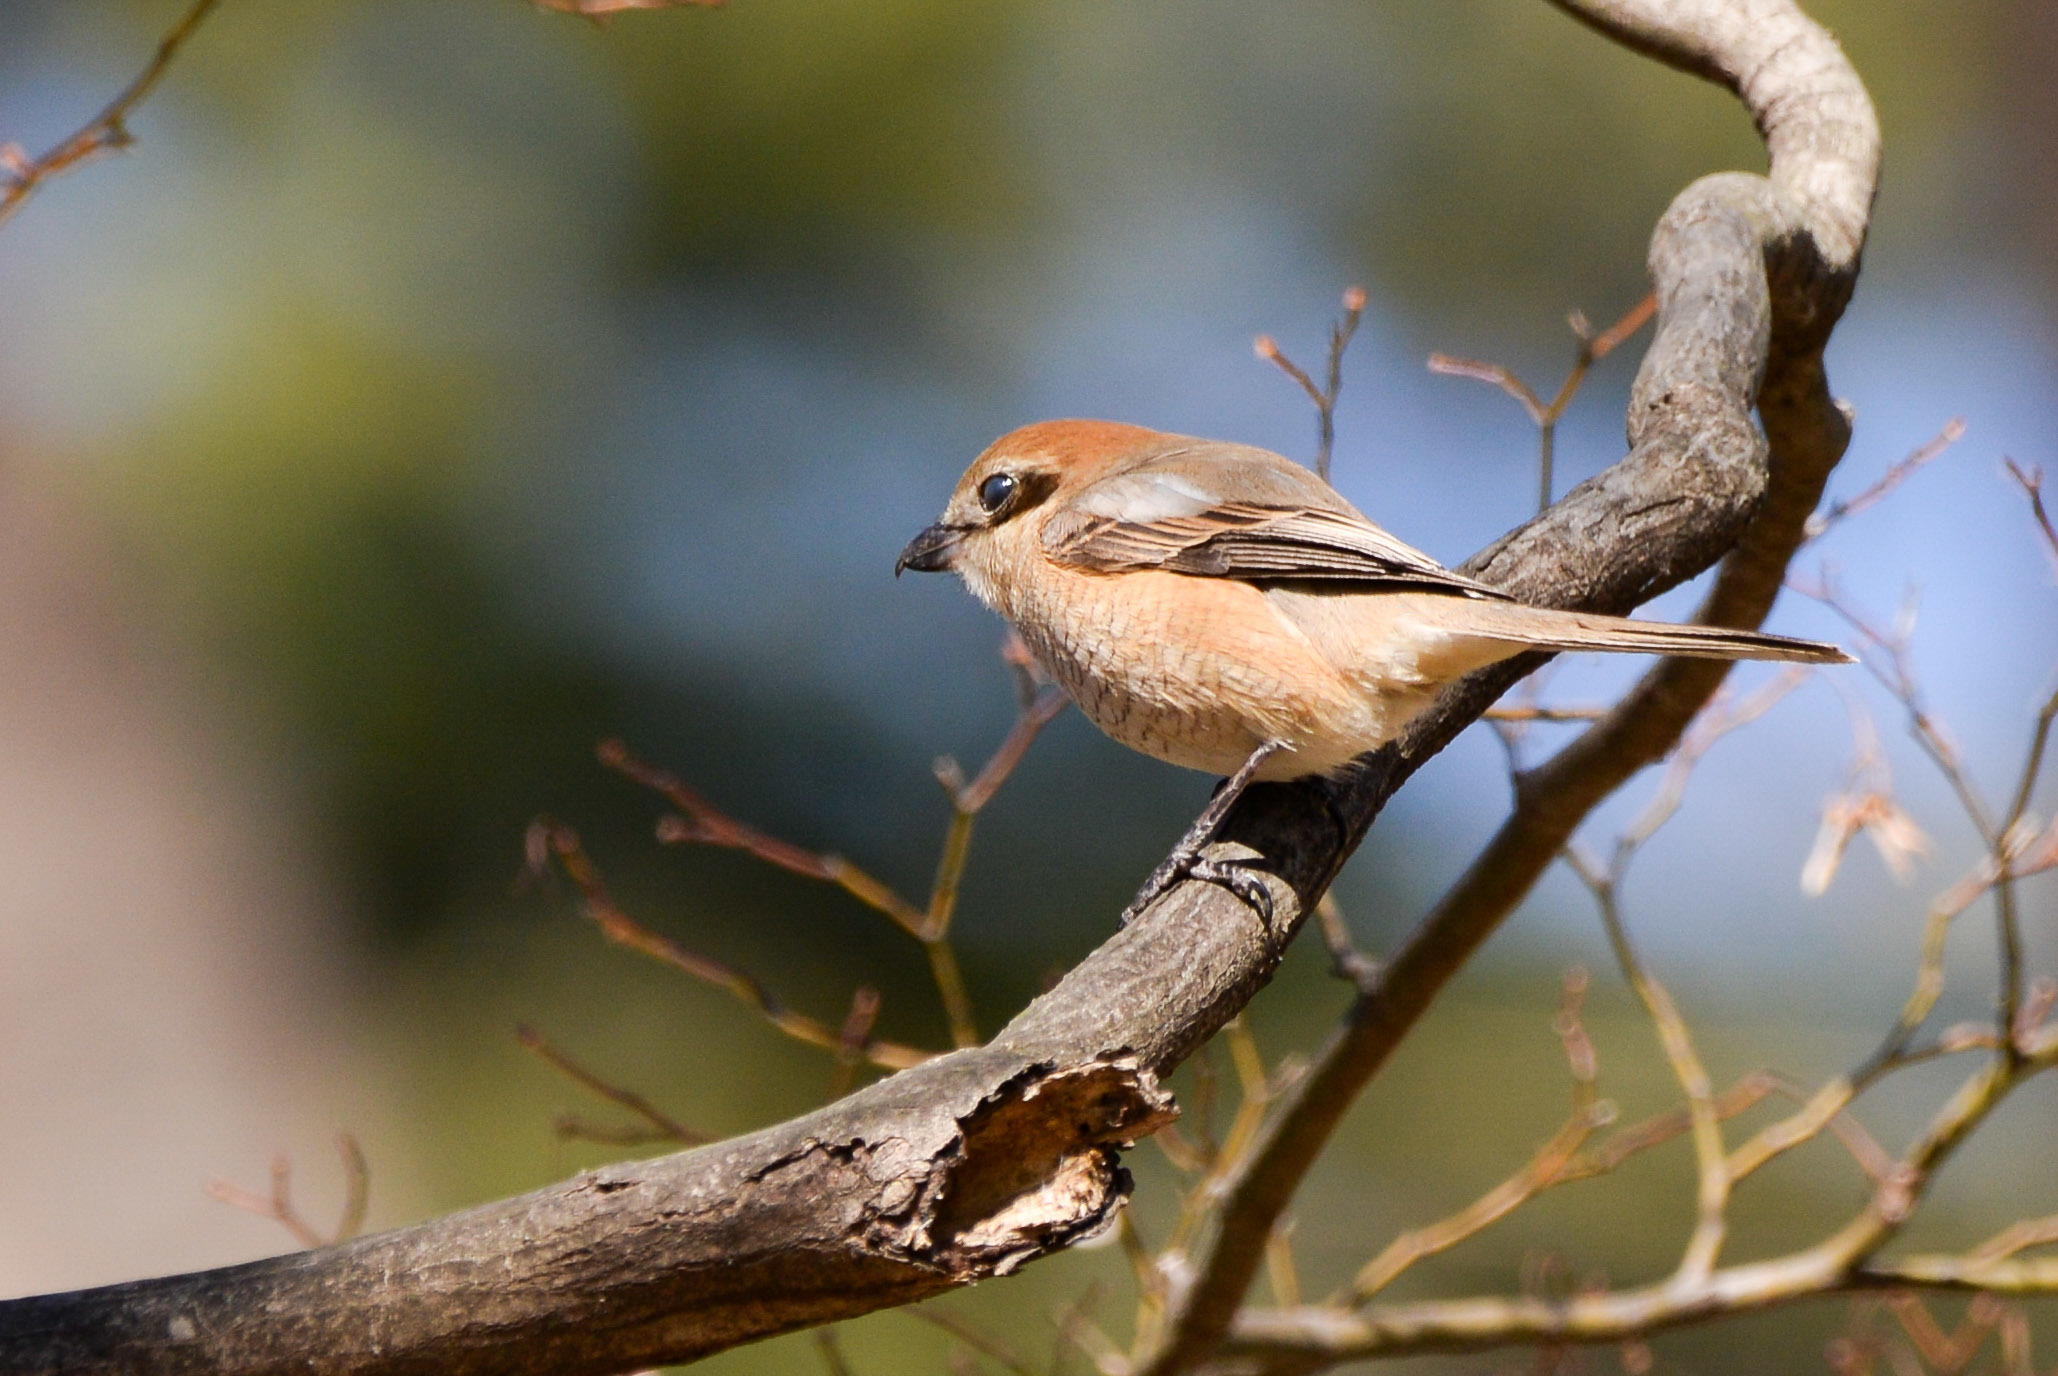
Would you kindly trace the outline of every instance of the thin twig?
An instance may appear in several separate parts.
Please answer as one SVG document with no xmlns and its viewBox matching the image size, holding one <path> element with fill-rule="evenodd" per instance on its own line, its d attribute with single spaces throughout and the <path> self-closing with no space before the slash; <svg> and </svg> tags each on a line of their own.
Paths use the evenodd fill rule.
<svg viewBox="0 0 2058 1376">
<path fill-rule="evenodd" d="M 1809 519 L 1805 528 L 1806 539 L 1812 542 L 1837 523 L 1878 503 L 1921 469 L 1939 457 L 1963 437 L 1967 428 L 1962 417 L 1955 417 L 1946 421 L 1937 434 L 1893 465 L 1875 482 L 1852 498 L 1833 501 Z"/>
<path fill-rule="evenodd" d="M 1017 766 L 1041 730 L 1062 713 L 1070 700 L 1056 687 L 1044 686 L 1028 701 L 1010 732 L 979 772 L 969 783 L 955 783 L 949 777 L 943 780 L 955 807 L 962 811 L 975 814 L 983 809 Z M 943 779 L 944 771 L 940 761 L 937 774 Z"/>
<path fill-rule="evenodd" d="M 2000 1302 L 1991 1295 L 1977 1295 L 1957 1328 L 1947 1335 L 1938 1324 L 1921 1297 L 1907 1292 L 1887 1295 L 1884 1303 L 1923 1360 L 1936 1369 L 1939 1376 L 1954 1376 L 1963 1371 L 1998 1324 L 2001 1314 Z"/>
<path fill-rule="evenodd" d="M 1133 1209 L 1124 1209 L 1117 1221 L 1116 1238 L 1135 1283 L 1137 1299 L 1132 1341 L 1140 1343 L 1156 1336 L 1165 1320 L 1168 1285 L 1165 1270 L 1160 1267 L 1158 1257 L 1144 1240 Z"/>
<path fill-rule="evenodd" d="M 815 1330 L 812 1336 L 818 1353 L 829 1376 L 853 1376 L 852 1370 L 842 1352 L 833 1326 L 825 1326 Z"/>
<path fill-rule="evenodd" d="M 1379 963 L 1359 950 L 1352 939 L 1348 924 L 1332 892 L 1325 892 L 1317 906 L 1316 914 L 1322 938 L 1330 956 L 1333 972 L 1340 978 L 1350 983 L 1362 993 L 1377 984 Z"/>
<path fill-rule="evenodd" d="M 1293 1354 L 1304 1371 L 1309 1357 L 1320 1354 L 1320 1363 L 1520 1343 L 1614 1343 L 1724 1314 L 1764 1308 L 1808 1297 L 1872 1289 L 1939 1288 L 2030 1294 L 2058 1294 L 2058 1257 L 1994 1256 L 1995 1239 L 1966 1254 L 1924 1254 L 1876 1261 L 1877 1252 L 1899 1233 L 1944 1162 L 2017 1086 L 2058 1064 L 2058 1030 L 2040 1034 L 2021 1061 L 1993 1056 L 1954 1093 L 1875 1191 L 1865 1208 L 1843 1228 L 1813 1246 L 1785 1256 L 1712 1270 L 1696 1278 L 1681 1273 L 1657 1285 L 1555 1298 L 1470 1298 L 1368 1308 L 1355 1315 L 1327 1307 L 1277 1312 L 1245 1311 L 1237 1321 L 1226 1350 L 1250 1356 Z"/>
<path fill-rule="evenodd" d="M 2045 505 L 2042 492 L 2043 474 L 2041 467 L 2023 468 L 2012 457 L 2004 457 L 2005 469 L 2023 490 L 2031 508 L 2032 517 L 2040 532 L 2047 552 L 2058 566 L 2058 529 Z"/>
<path fill-rule="evenodd" d="M 1655 294 L 1644 297 L 1611 327 L 1596 337 L 1583 314 L 1574 311 L 1568 321 L 1580 344 L 1573 365 L 1552 400 L 1546 404 L 1532 388 L 1505 366 L 1438 353 L 1430 354 L 1426 365 L 1433 372 L 1491 383 L 1521 404 L 1539 431 L 1539 513 L 1550 507 L 1554 488 L 1555 429 L 1593 364 L 1621 345 L 1656 313 Z"/>
<path fill-rule="evenodd" d="M 30 161 L 17 144 L 0 145 L 0 225 L 4 223 L 47 179 L 102 154 L 128 148 L 136 141 L 126 122 L 164 76 L 174 58 L 218 4 L 220 0 L 197 0 L 160 40 L 153 58 L 141 72 L 90 121 L 39 157 Z"/>
<path fill-rule="evenodd" d="M 1909 1059 L 1907 1050 L 1943 993 L 1945 983 L 1944 962 L 1949 932 L 1953 921 L 1994 885 L 1994 868 L 1990 857 L 1982 857 L 1968 874 L 1934 898 L 1927 911 L 1915 982 L 1896 1022 L 1878 1048 L 1850 1077 L 1855 1087 L 1863 1087 Z"/>
<path fill-rule="evenodd" d="M 2058 689 L 2039 706 L 2017 785 L 2003 819 L 2003 836 L 2019 827 L 2027 815 L 2051 741 L 2054 721 L 2058 721 Z"/>
<path fill-rule="evenodd" d="M 1245 1161 L 1279 1089 L 1277 1077 L 1268 1074 L 1247 1022 L 1240 1016 L 1226 1024 L 1221 1035 L 1228 1048 L 1240 1095 L 1238 1106 L 1218 1148 L 1213 1153 L 1201 1178 L 1188 1189 L 1166 1254 L 1181 1256 L 1205 1227 L 1217 1205 L 1221 1184 Z"/>
<path fill-rule="evenodd" d="M 1169 1124 L 1155 1132 L 1151 1139 L 1174 1168 L 1183 1174 L 1194 1175 L 1206 1170 L 1212 1161 L 1212 1154 L 1180 1128 L 1179 1124 Z"/>
<path fill-rule="evenodd" d="M 855 1083 L 857 1071 L 865 1059 L 865 1048 L 870 1039 L 881 1005 L 881 997 L 878 991 L 870 986 L 861 986 L 854 991 L 850 1009 L 840 1031 L 835 1065 L 826 1098 L 833 1101 L 848 1093 Z"/>
<path fill-rule="evenodd" d="M 1016 768 L 1037 736 L 1066 706 L 1068 698 L 1052 685 L 1036 684 L 1024 694 L 1014 727 L 975 777 L 967 784 L 955 760 L 947 756 L 937 760 L 933 771 L 952 803 L 953 811 L 925 913 L 915 934 L 924 947 L 956 1047 L 976 1046 L 980 1039 L 971 1000 L 949 938 L 977 816 Z M 1002 654 L 1011 664 L 1030 663 L 1018 637 L 1011 637 Z"/>
<path fill-rule="evenodd" d="M 1600 706 L 1557 707 L 1526 704 L 1502 704 L 1490 709 L 1483 715 L 1487 721 L 1518 723 L 1588 723 L 1601 719 L 1611 709 Z"/>
<path fill-rule="evenodd" d="M 1276 1305 L 1291 1308 L 1299 1305 L 1301 1291 L 1297 1264 L 1292 1245 L 1294 1222 L 1290 1214 L 1283 1214 L 1275 1223 L 1267 1243 L 1266 1266 L 1268 1282 Z"/>
<path fill-rule="evenodd" d="M 571 828 L 545 820 L 532 825 L 529 846 L 533 863 L 538 854 L 554 856 L 581 893 L 585 913 L 609 940 L 637 951 L 728 992 L 752 1008 L 779 1031 L 799 1041 L 835 1053 L 843 1047 L 840 1030 L 790 1008 L 753 976 L 692 950 L 636 922 L 613 901 L 597 869 Z M 933 1053 L 875 1037 L 865 1043 L 864 1058 L 883 1069 L 904 1069 L 929 1059 Z"/>
<path fill-rule="evenodd" d="M 1441 375 L 1466 378 L 1492 384 L 1517 401 L 1536 425 L 1541 426 L 1545 423 L 1546 405 L 1529 385 L 1503 365 L 1435 352 L 1428 356 L 1426 365 L 1430 371 Z"/>
<path fill-rule="evenodd" d="M 2031 1248 L 2058 1243 L 2058 1212 L 2039 1218 L 2015 1222 L 1967 1253 L 1967 1260 L 1977 1264 L 1999 1261 Z"/>
<path fill-rule="evenodd" d="M 1120 1347 L 1095 1321 L 1090 1311 L 1091 1302 L 1097 1299 L 1097 1288 L 1091 1284 L 1085 1293 L 1059 1317 L 1060 1356 L 1063 1344 L 1068 1344 L 1082 1353 L 1103 1373 L 1127 1369 L 1127 1357 Z M 1051 1366 L 1054 1374 L 1059 1368 L 1059 1359 L 1055 1355 Z"/>
<path fill-rule="evenodd" d="M 1730 1154 L 1728 1169 L 1733 1182 L 1741 1181 L 1782 1151 L 1814 1138 L 1826 1125 L 1871 1181 L 1883 1180 L 1892 1168 L 1892 1159 L 1863 1126 L 1842 1110 L 1843 1099 L 1786 1122 L 1805 1122 L 1777 1139 L 1756 1139 Z M 1592 1151 L 1567 1164 L 1560 1181 L 1583 1179 L 1613 1171 L 1634 1155 L 1666 1143 L 1692 1130 L 1692 1118 L 1687 1108 L 1673 1109 L 1617 1131 Z M 1816 1098 L 1781 1075 L 1762 1069 L 1748 1074 L 1713 1098 L 1717 1121 L 1727 1122 L 1775 1095 L 1807 1108 L 1816 1104 Z"/>
<path fill-rule="evenodd" d="M 1349 1290 L 1352 1301 L 1362 1304 L 1380 1293 L 1415 1263 L 1464 1242 L 1563 1179 L 1564 1173 L 1592 1133 L 1611 1119 L 1614 1109 L 1596 1096 L 1597 1067 L 1592 1048 L 1578 1016 L 1587 985 L 1584 970 L 1569 973 L 1556 1022 L 1571 1067 L 1574 1101 L 1570 1116 L 1515 1174 L 1458 1212 L 1438 1222 L 1401 1235 L 1357 1272 Z"/>
<path fill-rule="evenodd" d="M 978 1351 L 1018 1376 L 1033 1376 L 1028 1363 L 1010 1347 L 958 1316 L 944 1309 L 927 1305 L 916 1305 L 905 1308 L 903 1312 L 946 1333 Z"/>
<path fill-rule="evenodd" d="M 838 885 L 860 902 L 879 911 L 919 940 L 927 920 L 923 913 L 883 883 L 839 855 L 817 853 L 769 835 L 722 812 L 675 775 L 634 756 L 622 741 L 604 740 L 596 750 L 600 762 L 661 795 L 680 811 L 658 821 L 657 838 L 663 843 L 702 844 L 741 850 L 767 863 L 811 879 Z"/>
<path fill-rule="evenodd" d="M 1798 666 L 1789 666 L 1754 692 L 1738 698 L 1723 691 L 1701 712 L 1670 757 L 1656 794 L 1618 838 L 1607 872 L 1619 881 L 1635 853 L 1677 814 L 1694 771 L 1716 743 L 1761 718 L 1809 677 L 1810 671 Z"/>
<path fill-rule="evenodd" d="M 692 1129 L 663 1113 L 643 1095 L 609 1082 L 553 1046 L 538 1030 L 526 1024 L 518 1024 L 516 1034 L 520 1044 L 580 1086 L 639 1117 L 649 1125 L 649 1131 L 632 1139 L 636 1141 L 670 1141 L 693 1145 L 713 1140 L 711 1136 Z M 560 1117 L 556 1126 L 560 1137 L 591 1137 L 596 1135 L 574 1116 Z M 624 1141 L 624 1134 L 602 1130 L 602 1140 Z"/>
<path fill-rule="evenodd" d="M 1362 287 L 1352 286 L 1342 294 L 1343 314 L 1331 327 L 1324 384 L 1318 385 L 1310 375 L 1287 358 L 1270 335 L 1260 334 L 1254 342 L 1254 350 L 1258 357 L 1272 363 L 1302 388 L 1316 408 L 1318 423 L 1318 446 L 1314 466 L 1316 473 L 1326 481 L 1329 477 L 1335 436 L 1335 410 L 1341 383 L 1341 368 L 1344 355 L 1360 324 L 1368 296 Z"/>
<path fill-rule="evenodd" d="M 835 884 L 863 904 L 883 914 L 923 946 L 956 1048 L 974 1046 L 980 1039 L 971 1001 L 950 937 L 976 817 L 1020 763 L 1033 741 L 1068 703 L 1063 693 L 1041 679 L 1018 637 L 1011 637 L 1001 651 L 1020 684 L 1020 710 L 1011 730 L 974 779 L 966 781 L 956 761 L 947 756 L 937 759 L 933 770 L 950 799 L 953 810 L 928 901 L 922 908 L 841 855 L 814 852 L 767 834 L 721 811 L 676 775 L 636 757 L 618 740 L 606 740 L 597 748 L 601 762 L 670 800 L 678 813 L 660 819 L 656 830 L 660 842 L 705 844 L 741 850 L 765 862 L 810 879 Z"/>
<path fill-rule="evenodd" d="M 587 19 L 599 28 L 615 15 L 625 12 L 674 8 L 720 8 L 727 0 L 531 0 L 536 7 L 565 13 Z"/>
<path fill-rule="evenodd" d="M 1799 1112 L 1769 1126 L 1730 1153 L 1726 1168 L 1733 1184 L 1747 1178 L 1776 1157 L 1819 1136 L 1826 1127 L 1842 1146 L 1874 1186 L 1885 1184 L 1894 1174 L 1895 1164 L 1889 1152 L 1846 1110 L 1856 1092 L 1847 1076 L 1834 1079 L 1809 1096 L 1783 1078 L 1768 1075 L 1768 1089 L 1799 1105 Z"/>
<path fill-rule="evenodd" d="M 1665 1056 L 1687 1100 L 1699 1177 L 1696 1225 L 1676 1272 L 1676 1283 L 1683 1286 L 1703 1283 L 1713 1271 L 1727 1232 L 1727 1206 L 1732 1180 L 1710 1077 L 1693 1044 L 1689 1030 L 1664 986 L 1644 967 L 1629 938 L 1618 904 L 1619 873 L 1607 873 L 1572 847 L 1565 854 L 1569 865 L 1592 892 L 1618 964 L 1657 1028 Z"/>
<path fill-rule="evenodd" d="M 2020 838 L 2017 825 L 2021 817 L 2012 800 L 2009 813 L 1996 820 L 1964 766 L 1943 727 L 1927 708 L 1913 666 L 1911 644 L 1914 621 L 1912 603 L 1905 607 L 1891 630 L 1882 630 L 1854 608 L 1826 569 L 1816 584 L 1797 584 L 1798 590 L 1820 602 L 1852 626 L 1876 653 L 1861 656 L 1865 669 L 1903 708 L 1911 735 L 1948 782 L 1987 851 L 1984 881 L 1964 902 L 1940 919 L 1932 912 L 1931 935 L 1940 938 L 1939 925 L 1947 926 L 1951 917 L 1990 887 L 1994 896 L 1999 965 L 1996 1025 L 2004 1039 L 2014 1035 L 2026 989 L 2023 948 L 2012 870 Z M 2019 785 L 2015 797 L 2026 808 L 2050 734 L 2049 720 L 2040 712 L 2022 777 L 2028 791 Z M 2058 693 L 2046 705 L 2058 715 Z M 1904 1022 L 1898 1033 L 1913 1035 Z"/>
<path fill-rule="evenodd" d="M 1905 603 L 1892 629 L 1882 629 L 1856 609 L 1840 590 L 1827 569 L 1816 582 L 1789 578 L 1788 587 L 1826 607 L 1858 632 L 1865 645 L 1877 653 L 1860 655 L 1860 662 L 1868 674 L 1885 689 L 1906 712 L 1911 735 L 1954 789 L 1961 807 L 1990 850 L 1998 843 L 1998 833 L 1989 809 L 1968 777 L 1946 732 L 1924 704 L 1913 668 L 1910 644 L 1915 618 L 1914 601 Z"/>
<path fill-rule="evenodd" d="M 324 1247 L 355 1237 L 362 1228 L 368 1205 L 369 1169 L 361 1147 L 352 1133 L 338 1133 L 334 1142 L 345 1172 L 345 1200 L 336 1230 L 325 1235 L 302 1216 L 293 1203 L 291 1193 L 291 1164 L 285 1153 L 276 1154 L 271 1163 L 270 1193 L 261 1196 L 219 1179 L 209 1182 L 206 1192 L 215 1199 L 279 1223 L 306 1248 Z"/>
</svg>

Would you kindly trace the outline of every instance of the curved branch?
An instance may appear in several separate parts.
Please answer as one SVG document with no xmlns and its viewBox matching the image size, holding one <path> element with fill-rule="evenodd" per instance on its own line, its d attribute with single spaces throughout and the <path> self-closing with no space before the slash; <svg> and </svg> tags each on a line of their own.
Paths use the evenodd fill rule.
<svg viewBox="0 0 2058 1376">
<path fill-rule="evenodd" d="M 1428 721 L 1339 784 L 1254 786 L 1222 832 L 1273 889 L 1271 924 L 1213 885 L 1178 886 L 1027 1008 L 990 1046 L 935 1058 L 803 1118 L 727 1143 L 588 1173 L 547 1190 L 331 1248 L 224 1269 L 0 1304 L 0 1369 L 24 1373 L 601 1373 L 689 1359 L 755 1339 L 896 1304 L 1005 1272 L 1104 1228 L 1129 1189 L 1117 1150 L 1171 1116 L 1157 1080 L 1226 1023 L 1269 978 L 1299 925 L 1399 785 L 1534 662 L 1492 670 L 1455 688 Z M 1735 69 L 1774 150 L 1774 183 L 1734 176 L 1698 182 L 1673 205 L 1652 248 L 1662 321 L 1632 402 L 1630 456 L 1468 564 L 1475 575 L 1536 602 L 1619 611 L 1698 573 L 1734 547 L 1707 614 L 1743 626 L 1763 618 L 1797 529 L 1846 437 L 1823 384 L 1818 350 L 1849 292 L 1871 189 L 1869 156 L 1816 149 L 1864 144 L 1870 108 L 1833 44 L 1783 0 L 1742 5 L 1672 4 L 1665 12 L 1707 10 L 1708 34 L 1674 41 L 1716 70 L 1767 41 L 1730 31 L 1776 20 L 1797 46 Z M 1511 822 L 1358 1006 L 1288 1110 L 1299 1140 L 1270 1134 L 1204 1272 L 1223 1310 L 1188 1305 L 1175 1354 L 1187 1363 L 1219 1342 L 1263 1246 L 1236 1251 L 1237 1226 L 1272 1218 L 1333 1119 L 1459 964 L 1512 906 L 1593 801 L 1668 748 L 1721 671 L 1668 663 L 1580 743 L 1525 781 Z M 1755 395 L 1771 441 L 1772 474 L 1748 414 Z"/>
<path fill-rule="evenodd" d="M 1701 179 L 1676 198 L 1654 233 L 1649 260 L 1659 299 L 1659 326 L 1631 393 L 1628 457 L 1466 565 L 1465 570 L 1529 599 L 1619 611 L 1674 583 L 1734 543 L 1698 620 L 1756 627 L 1768 613 L 1828 476 L 1849 442 L 1849 421 L 1830 396 L 1820 353 L 1853 288 L 1878 166 L 1879 134 L 1861 83 L 1829 35 L 1786 0 L 1660 4 L 1653 0 L 1551 0 L 1610 37 L 1729 86 L 1747 101 L 1774 156 L 1769 179 L 1730 173 Z M 1595 806 L 1636 773 L 1668 752 L 1729 671 L 1721 662 L 1663 660 L 1597 724 L 1546 764 L 1518 778 L 1514 810 L 1490 842 L 1357 999 L 1227 1189 L 1218 1231 L 1165 1345 L 1146 1369 L 1159 1374 L 1187 1370 L 1223 1338 L 1254 1275 L 1264 1239 L 1351 1105 L 1455 972 L 1523 898 Z M 1345 795 L 1345 816 L 1374 814 L 1393 786 L 1531 664 L 1521 661 L 1478 675 Z M 1647 534 L 1637 526 L 1682 506 L 1697 511 L 1684 531 Z M 1763 439 L 1750 422 L 1754 402 L 1766 427 Z"/>
</svg>

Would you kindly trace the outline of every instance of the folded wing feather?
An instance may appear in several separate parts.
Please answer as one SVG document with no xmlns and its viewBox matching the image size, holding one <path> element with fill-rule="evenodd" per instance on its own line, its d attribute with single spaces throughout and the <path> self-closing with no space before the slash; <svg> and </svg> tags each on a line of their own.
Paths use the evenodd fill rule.
<svg viewBox="0 0 2058 1376">
<path fill-rule="evenodd" d="M 1505 595 L 1450 570 L 1376 526 L 1324 486 L 1297 491 L 1272 468 L 1262 473 L 1278 491 L 1261 493 L 1258 500 L 1223 495 L 1206 465 L 1195 465 L 1191 455 L 1180 455 L 1182 472 L 1146 467 L 1115 474 L 1089 487 L 1044 526 L 1045 549 L 1056 563 L 1102 572 L 1151 569 L 1261 583 L 1340 584 L 1358 592 L 1380 587 L 1439 592 L 1479 599 L 1506 600 Z M 1247 471 L 1233 476 L 1242 487 L 1255 475 Z"/>
</svg>

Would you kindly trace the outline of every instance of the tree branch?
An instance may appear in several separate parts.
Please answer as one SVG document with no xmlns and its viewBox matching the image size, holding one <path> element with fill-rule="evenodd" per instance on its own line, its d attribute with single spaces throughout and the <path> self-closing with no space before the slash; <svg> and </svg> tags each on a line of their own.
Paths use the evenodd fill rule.
<svg viewBox="0 0 2058 1376">
<path fill-rule="evenodd" d="M 1272 974 L 1294 933 L 1394 791 L 1536 661 L 1528 659 L 1461 683 L 1404 741 L 1363 761 L 1343 782 L 1255 786 L 1236 807 L 1217 842 L 1266 878 L 1275 903 L 1270 925 L 1215 885 L 1181 884 L 1105 943 L 984 1047 L 939 1056 L 792 1122 L 684 1154 L 605 1168 L 529 1195 L 327 1249 L 236 1267 L 0 1304 L 0 1368 L 19 1373 L 595 1373 L 690 1359 L 757 1338 L 870 1311 L 1006 1272 L 1107 1227 L 1129 1189 L 1117 1151 L 1172 1116 L 1158 1081 L 1235 1015 Z M 1747 98 L 1774 152 L 1772 181 L 1732 174 L 1700 181 L 1673 203 L 1652 245 L 1660 325 L 1632 399 L 1629 456 L 1469 563 L 1468 571 L 1527 600 L 1617 612 L 1694 575 L 1734 548 L 1703 615 L 1732 625 L 1757 624 L 1848 430 L 1825 388 L 1819 352 L 1852 286 L 1878 148 L 1863 90 L 1830 39 L 1783 0 L 1568 7 L 1608 33 L 1725 80 Z M 1515 815 L 1355 1008 L 1232 1187 L 1231 1208 L 1158 1370 L 1189 1367 L 1221 1340 L 1287 1197 L 1346 1105 L 1457 967 L 1512 907 L 1595 801 L 1668 748 L 1722 675 L 1698 662 L 1665 664 L 1571 749 L 1521 781 Z M 1646 10 L 1689 17 L 1674 28 L 1624 16 Z M 1754 399 L 1764 419 L 1772 458 L 1749 421 Z"/>
<path fill-rule="evenodd" d="M 1734 544 L 1698 619 L 1741 627 L 1761 624 L 1850 431 L 1828 390 L 1820 353 L 1852 289 L 1877 171 L 1879 135 L 1861 84 L 1829 35 L 1786 0 L 1734 4 L 1586 3 L 1552 0 L 1607 35 L 1727 85 L 1747 101 L 1774 155 L 1770 179 L 1727 173 L 1696 181 L 1675 200 L 1655 231 L 1649 259 L 1660 305 L 1657 331 L 1631 392 L 1628 456 L 1465 565 L 1466 570 L 1525 599 L 1618 612 L 1692 575 Z M 1518 777 L 1514 810 L 1485 849 L 1386 963 L 1378 986 L 1360 995 L 1226 1193 L 1222 1219 L 1170 1341 L 1146 1370 L 1162 1374 L 1191 1368 L 1224 1334 L 1251 1281 L 1262 1241 L 1348 1109 L 1445 984 L 1524 896 L 1600 800 L 1670 749 L 1728 672 L 1722 662 L 1668 660 L 1657 665 L 1610 713 L 1551 761 Z M 1368 822 L 1395 786 L 1534 663 L 1519 659 L 1470 679 L 1344 790 L 1338 813 Z M 1750 421 L 1754 400 L 1766 430 L 1762 440 Z"/>
<path fill-rule="evenodd" d="M 13 144 L 0 146 L 0 223 L 4 223 L 48 179 L 100 155 L 128 147 L 135 141 L 127 125 L 128 119 L 160 82 L 176 56 L 220 0 L 196 0 L 160 41 L 152 59 L 130 83 L 82 127 L 37 158 L 30 160 Z"/>
<path fill-rule="evenodd" d="M 1756 1311 L 1827 1295 L 1885 1289 L 1941 1289 L 2047 1294 L 2058 1288 L 2058 1257 L 2020 1258 L 2014 1253 L 2050 1241 L 2054 1231 L 2048 1219 L 2025 1222 L 1960 1255 L 1926 1254 L 1879 1260 L 1876 1254 L 1899 1234 L 1918 1198 L 1950 1155 L 2006 1096 L 2025 1081 L 2058 1065 L 2058 1031 L 2046 1029 L 2014 1058 L 1994 1055 L 1965 1079 L 1851 1222 L 1811 1248 L 1778 1258 L 1729 1266 L 1698 1276 L 1676 1275 L 1653 1285 L 1554 1300 L 1499 1297 L 1374 1306 L 1357 1315 L 1324 1306 L 1242 1312 L 1221 1349 L 1221 1357 L 1272 1376 L 1312 1372 L 1345 1361 L 1528 1343 L 1598 1343 L 1618 1341 L 1746 1310 Z"/>
</svg>

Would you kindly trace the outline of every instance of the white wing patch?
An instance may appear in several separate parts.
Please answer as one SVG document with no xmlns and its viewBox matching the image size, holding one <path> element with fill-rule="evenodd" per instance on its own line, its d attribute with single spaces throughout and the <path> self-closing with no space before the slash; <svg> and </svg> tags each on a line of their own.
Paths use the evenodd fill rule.
<svg viewBox="0 0 2058 1376">
<path fill-rule="evenodd" d="M 1173 473 L 1145 471 L 1114 476 L 1098 482 L 1081 494 L 1074 507 L 1079 511 L 1125 523 L 1147 524 L 1169 519 L 1200 515 L 1219 504 L 1220 498 L 1189 479 Z"/>
</svg>

